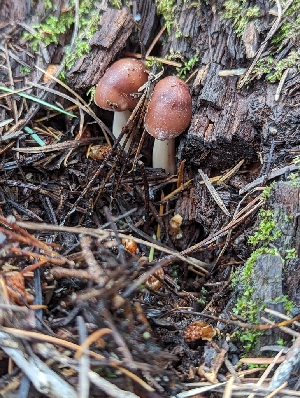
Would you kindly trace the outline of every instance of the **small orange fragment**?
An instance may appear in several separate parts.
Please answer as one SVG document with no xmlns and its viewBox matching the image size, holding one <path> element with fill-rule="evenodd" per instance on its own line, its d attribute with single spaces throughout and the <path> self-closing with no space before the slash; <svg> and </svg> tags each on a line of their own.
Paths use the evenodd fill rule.
<svg viewBox="0 0 300 398">
<path fill-rule="evenodd" d="M 46 72 L 53 76 L 56 72 L 59 67 L 59 64 L 49 64 L 46 69 Z M 45 84 L 51 80 L 51 77 L 46 74 L 44 74 L 42 79 Z"/>
<path fill-rule="evenodd" d="M 16 271 L 10 271 L 12 272 L 8 272 L 4 273 L 5 280 L 7 285 L 7 290 L 10 297 L 16 304 L 22 305 L 24 304 L 20 298 L 19 296 L 23 297 L 24 301 L 25 301 L 30 304 L 33 302 L 34 296 L 29 293 L 25 290 L 25 284 L 24 277 L 20 272 Z"/>
<path fill-rule="evenodd" d="M 102 145 L 94 145 L 90 147 L 88 152 L 87 157 L 89 157 L 93 159 L 94 160 L 103 160 L 108 154 L 111 149 L 111 148 L 108 144 L 104 144 Z"/>
<path fill-rule="evenodd" d="M 214 336 L 215 336 L 216 332 L 216 330 L 210 325 L 202 321 L 197 321 L 193 322 L 185 329 L 184 334 L 184 340 L 188 343 L 193 342 L 197 340 L 206 340 L 211 341 Z"/>
<path fill-rule="evenodd" d="M 164 278 L 164 273 L 163 268 L 159 268 L 156 272 L 147 279 L 145 283 L 147 287 L 153 290 L 158 290 L 162 286 L 162 282 L 155 277 L 156 274 L 162 281 Z"/>
<path fill-rule="evenodd" d="M 127 250 L 133 254 L 137 254 L 138 249 L 137 244 L 133 239 L 123 238 L 122 240 L 122 244 L 125 248 Z"/>
<path fill-rule="evenodd" d="M 169 222 L 169 230 L 172 235 L 175 239 L 179 239 L 182 238 L 182 234 L 181 227 L 183 220 L 182 216 L 179 214 L 175 214 L 171 219 Z"/>
</svg>

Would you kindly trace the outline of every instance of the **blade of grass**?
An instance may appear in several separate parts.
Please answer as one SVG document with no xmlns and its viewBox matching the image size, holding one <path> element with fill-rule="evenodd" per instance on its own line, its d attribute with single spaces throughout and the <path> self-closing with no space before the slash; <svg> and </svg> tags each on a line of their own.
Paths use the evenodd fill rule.
<svg viewBox="0 0 300 398">
<path fill-rule="evenodd" d="M 45 146 L 46 145 L 44 141 L 30 128 L 28 127 L 24 127 L 24 130 L 36 141 L 38 145 L 43 146 Z"/>
<path fill-rule="evenodd" d="M 13 94 L 16 94 L 22 97 L 38 103 L 41 105 L 43 105 L 51 109 L 55 110 L 59 112 L 67 115 L 71 117 L 77 117 L 77 116 L 64 110 L 64 109 L 58 107 L 40 99 L 22 92 L 17 92 L 13 90 L 6 87 L 0 86 L 0 90 Z"/>
</svg>

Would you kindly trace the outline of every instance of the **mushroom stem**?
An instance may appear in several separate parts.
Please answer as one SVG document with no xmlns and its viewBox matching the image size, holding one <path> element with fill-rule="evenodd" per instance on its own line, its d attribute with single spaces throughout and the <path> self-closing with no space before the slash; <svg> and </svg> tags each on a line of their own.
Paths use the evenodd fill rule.
<svg viewBox="0 0 300 398">
<path fill-rule="evenodd" d="M 118 139 L 121 133 L 123 127 L 125 127 L 130 116 L 131 116 L 131 112 L 128 110 L 120 112 L 114 112 L 114 117 L 113 121 L 112 132 L 115 138 Z M 124 150 L 128 152 L 130 147 L 131 142 L 131 138 L 130 136 L 125 146 Z M 126 139 L 126 135 L 124 135 L 120 142 L 121 147 L 122 146 Z"/>
<path fill-rule="evenodd" d="M 153 168 L 164 168 L 167 173 L 174 174 L 176 173 L 175 156 L 175 138 L 166 140 L 162 141 L 162 140 L 155 139 L 154 143 L 153 152 Z"/>
</svg>

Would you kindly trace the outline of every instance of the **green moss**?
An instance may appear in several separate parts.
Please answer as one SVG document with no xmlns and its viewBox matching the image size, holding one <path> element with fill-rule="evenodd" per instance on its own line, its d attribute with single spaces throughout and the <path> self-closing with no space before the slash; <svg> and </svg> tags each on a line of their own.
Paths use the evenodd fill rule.
<svg viewBox="0 0 300 398">
<path fill-rule="evenodd" d="M 224 2 L 224 11 L 222 14 L 223 18 L 227 19 L 231 19 L 233 23 L 233 28 L 237 36 L 240 37 L 244 34 L 245 29 L 248 23 L 252 20 L 258 17 L 261 9 L 257 6 L 251 7 L 246 8 L 247 2 L 246 0 L 238 1 L 240 0 L 228 0 Z"/>
<path fill-rule="evenodd" d="M 175 37 L 178 38 L 182 37 L 183 35 L 180 28 L 176 15 L 176 13 L 178 9 L 176 2 L 176 0 L 155 0 L 158 15 L 162 15 L 168 34 L 170 35 L 172 30 L 175 30 Z"/>
<path fill-rule="evenodd" d="M 252 235 L 249 237 L 248 242 L 256 249 L 253 251 L 242 269 L 235 271 L 232 281 L 233 287 L 244 293 L 238 298 L 233 312 L 245 319 L 249 323 L 254 324 L 258 324 L 258 313 L 264 308 L 264 303 L 252 299 L 255 282 L 254 270 L 258 257 L 264 254 L 278 255 L 278 251 L 270 244 L 280 237 L 281 231 L 276 228 L 276 224 L 272 210 L 264 210 L 264 209 L 260 211 L 259 216 L 260 220 L 258 226 Z M 236 335 L 239 341 L 242 343 L 245 350 L 249 350 L 253 349 L 257 341 L 257 338 L 263 333 L 258 330 L 247 329 L 238 331 Z M 268 187 L 264 192 L 265 197 L 269 197 L 271 193 L 271 187 Z"/>
<path fill-rule="evenodd" d="M 122 0 L 109 0 L 110 5 L 113 7 L 120 9 L 122 6 Z"/>
<path fill-rule="evenodd" d="M 157 13 L 163 17 L 166 28 L 168 32 L 169 35 L 171 31 L 171 29 L 175 23 L 176 18 L 175 16 L 176 8 L 176 4 L 174 0 L 156 0 L 157 12 Z"/>
<path fill-rule="evenodd" d="M 274 186 L 274 183 L 272 183 L 268 186 L 266 186 L 262 194 L 262 197 L 266 200 L 270 198 L 273 186 Z"/>
<path fill-rule="evenodd" d="M 195 55 L 189 59 L 185 61 L 184 61 L 182 66 L 178 68 L 176 68 L 177 72 L 177 76 L 182 79 L 186 79 L 188 74 L 191 72 L 194 67 L 199 61 L 198 52 Z"/>
<path fill-rule="evenodd" d="M 253 235 L 249 237 L 249 243 L 253 245 L 253 246 L 257 246 L 258 244 L 269 245 L 269 243 L 277 239 L 281 236 L 281 231 L 276 228 L 276 223 L 274 219 L 273 212 L 270 210 L 261 210 L 259 214 L 261 218 L 257 231 L 255 231 Z"/>
<path fill-rule="evenodd" d="M 29 40 L 31 46 L 34 51 L 38 50 L 40 43 L 46 46 L 53 44 L 58 44 L 60 40 L 60 36 L 64 34 L 70 30 L 74 23 L 75 15 L 75 11 L 74 0 L 72 0 L 69 7 L 66 11 L 61 13 L 60 17 L 58 18 L 52 13 L 41 23 L 32 27 L 35 29 L 35 34 L 27 33 L 29 32 L 24 33 L 24 37 Z M 88 41 L 96 31 L 99 17 L 98 12 L 92 8 L 94 3 L 92 0 L 81 0 L 79 8 L 79 34 L 75 41 L 75 45 L 72 50 L 72 54 L 67 51 L 66 64 L 67 70 L 71 67 L 76 59 L 83 55 L 88 53 L 89 49 Z M 55 11 L 55 8 L 50 0 L 45 3 L 45 8 Z"/>
<path fill-rule="evenodd" d="M 254 269 L 258 256 L 265 254 L 278 254 L 276 250 L 277 249 L 262 247 L 254 250 L 246 262 L 242 270 L 237 270 L 234 274 L 232 285 L 244 293 L 239 297 L 233 310 L 234 313 L 242 317 L 249 323 L 254 324 L 258 324 L 258 313 L 264 309 L 264 303 L 252 299 L 254 280 Z M 248 351 L 254 348 L 257 341 L 257 338 L 263 334 L 261 331 L 253 329 L 245 329 L 237 331 L 236 335 L 237 339 L 243 344 L 243 348 Z"/>
<path fill-rule="evenodd" d="M 288 42 L 299 36 L 300 30 L 300 0 L 294 0 L 285 13 L 286 17 L 282 18 L 282 24 L 270 41 L 269 46 L 269 51 L 270 55 L 259 60 L 256 64 L 250 79 L 259 78 L 265 75 L 267 80 L 272 83 L 280 80 L 284 71 L 288 68 L 296 66 L 300 70 L 299 62 L 300 58 L 300 54 L 294 50 L 289 52 L 283 59 L 277 60 L 276 57 Z M 247 0 L 226 0 L 223 5 L 224 9 L 222 13 L 223 18 L 231 20 L 234 31 L 238 37 L 242 37 L 248 23 L 252 20 L 259 20 L 260 16 L 260 10 L 257 4 L 250 7 Z M 284 3 L 281 7 L 284 8 Z M 275 0 L 273 2 L 275 7 Z"/>
</svg>

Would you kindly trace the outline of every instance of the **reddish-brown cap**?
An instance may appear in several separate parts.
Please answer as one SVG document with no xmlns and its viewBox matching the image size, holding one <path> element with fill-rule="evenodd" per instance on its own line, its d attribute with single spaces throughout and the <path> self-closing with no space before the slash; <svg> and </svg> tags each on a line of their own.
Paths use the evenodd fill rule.
<svg viewBox="0 0 300 398">
<path fill-rule="evenodd" d="M 139 88 L 148 80 L 148 76 L 147 69 L 144 63 L 140 60 L 128 58 L 124 58 L 117 61 L 110 66 L 100 80 L 97 85 L 94 98 L 96 105 L 104 109 L 114 111 L 118 111 L 133 110 L 139 100 L 130 95 L 137 93 Z"/>
<path fill-rule="evenodd" d="M 174 76 L 170 76 L 161 80 L 155 87 L 152 94 L 145 117 L 145 128 L 147 132 L 159 140 L 166 140 L 174 138 L 182 133 L 187 128 L 190 123 L 192 114 L 192 101 L 188 85 L 180 79 Z"/>
</svg>

